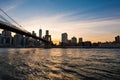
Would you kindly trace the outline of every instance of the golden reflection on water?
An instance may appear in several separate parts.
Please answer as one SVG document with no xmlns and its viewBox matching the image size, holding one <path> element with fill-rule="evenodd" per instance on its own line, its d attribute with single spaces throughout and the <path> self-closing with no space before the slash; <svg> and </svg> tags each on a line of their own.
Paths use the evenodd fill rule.
<svg viewBox="0 0 120 80">
<path fill-rule="evenodd" d="M 0 80 L 2 79 L 11 80 L 53 80 L 102 80 L 115 80 L 119 79 L 120 75 L 119 77 L 120 72 L 118 72 L 120 65 L 120 50 L 118 49 L 114 50 L 106 49 L 54 49 L 30 48 L 28 48 L 23 49 L 7 49 L 0 51 L 0 65 L 1 63 L 0 70 Z"/>
</svg>

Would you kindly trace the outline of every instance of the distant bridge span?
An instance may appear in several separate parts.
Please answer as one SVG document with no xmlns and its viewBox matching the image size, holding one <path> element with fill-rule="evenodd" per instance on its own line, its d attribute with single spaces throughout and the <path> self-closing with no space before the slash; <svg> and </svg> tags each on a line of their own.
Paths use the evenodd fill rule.
<svg viewBox="0 0 120 80">
<path fill-rule="evenodd" d="M 29 32 L 20 28 L 17 27 L 11 24 L 4 22 L 0 20 L 0 28 L 3 29 L 17 33 L 23 35 L 34 38 L 35 39 L 37 39 L 46 43 L 50 43 L 50 42 L 39 37 L 33 35 Z"/>
</svg>

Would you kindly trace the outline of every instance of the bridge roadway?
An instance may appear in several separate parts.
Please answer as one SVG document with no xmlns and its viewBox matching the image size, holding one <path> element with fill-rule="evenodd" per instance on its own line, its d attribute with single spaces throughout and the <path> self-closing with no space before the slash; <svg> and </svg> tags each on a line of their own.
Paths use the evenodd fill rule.
<svg viewBox="0 0 120 80">
<path fill-rule="evenodd" d="M 50 42 L 39 37 L 33 35 L 29 32 L 20 28 L 17 27 L 11 24 L 4 22 L 0 20 L 0 28 L 3 29 L 17 33 L 23 35 L 34 38 L 35 39 L 37 39 L 46 43 L 49 44 Z"/>
</svg>

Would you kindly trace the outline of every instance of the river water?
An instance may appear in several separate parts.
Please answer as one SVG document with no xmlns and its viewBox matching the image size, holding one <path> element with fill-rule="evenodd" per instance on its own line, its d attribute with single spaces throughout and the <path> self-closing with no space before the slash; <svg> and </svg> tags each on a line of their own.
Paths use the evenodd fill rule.
<svg viewBox="0 0 120 80">
<path fill-rule="evenodd" d="M 120 80 L 120 49 L 65 49 L 55 48 L 51 49 L 33 48 L 9 49 L 5 48 L 7 49 L 0 49 L 0 80 Z"/>
</svg>

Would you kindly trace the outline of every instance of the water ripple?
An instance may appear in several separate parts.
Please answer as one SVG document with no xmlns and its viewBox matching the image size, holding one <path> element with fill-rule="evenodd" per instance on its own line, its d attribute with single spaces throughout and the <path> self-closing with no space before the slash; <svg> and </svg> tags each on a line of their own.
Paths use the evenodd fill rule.
<svg viewBox="0 0 120 80">
<path fill-rule="evenodd" d="M 31 48 L 27 49 L 27 48 L 25 49 L 2 49 L 0 52 L 0 80 L 120 80 L 119 77 L 120 79 L 120 49 L 47 49 Z"/>
</svg>

